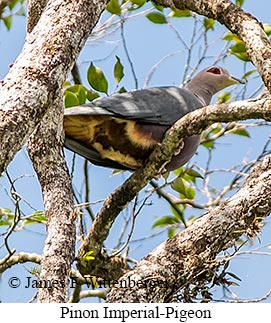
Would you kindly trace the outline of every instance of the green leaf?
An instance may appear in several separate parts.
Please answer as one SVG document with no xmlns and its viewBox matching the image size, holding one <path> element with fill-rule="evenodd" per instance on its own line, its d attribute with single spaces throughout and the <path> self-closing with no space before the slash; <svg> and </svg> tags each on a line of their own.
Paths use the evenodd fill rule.
<svg viewBox="0 0 271 323">
<path fill-rule="evenodd" d="M 91 255 L 95 252 L 93 251 L 89 251 L 85 253 L 83 257 L 84 260 L 87 261 L 91 261 L 95 259 L 95 257 Z"/>
<path fill-rule="evenodd" d="M 99 97 L 101 96 L 96 92 L 89 90 L 87 92 L 87 99 L 90 101 L 92 101 L 98 98 Z"/>
<path fill-rule="evenodd" d="M 229 132 L 232 134 L 242 136 L 250 138 L 250 134 L 249 133 L 246 129 L 242 128 L 240 128 L 235 130 L 233 129 L 234 130 Z"/>
<path fill-rule="evenodd" d="M 239 52 L 241 53 L 246 51 L 245 46 L 243 42 L 238 42 L 236 43 L 230 47 L 230 51 L 234 53 L 239 53 Z"/>
<path fill-rule="evenodd" d="M 14 1 L 9 1 L 9 2 L 8 6 L 10 10 L 14 10 L 12 9 L 17 5 L 18 1 L 16 0 L 12 0 Z"/>
<path fill-rule="evenodd" d="M 151 1 L 152 4 L 154 8 L 156 8 L 158 11 L 163 12 L 164 8 L 165 7 L 156 4 L 155 2 Z"/>
<path fill-rule="evenodd" d="M 263 24 L 263 26 L 264 30 L 268 37 L 269 36 L 271 35 L 271 25 Z"/>
<path fill-rule="evenodd" d="M 227 272 L 228 275 L 239 281 L 242 281 L 242 279 L 235 274 L 231 272 Z"/>
<path fill-rule="evenodd" d="M 62 85 L 62 89 L 66 89 L 71 86 L 71 83 L 69 81 L 65 81 Z"/>
<path fill-rule="evenodd" d="M 209 129 L 210 129 L 210 131 L 208 134 L 207 130 L 205 133 L 207 133 L 207 136 L 205 136 L 205 139 L 208 138 L 209 134 L 210 133 L 215 134 L 216 134 L 221 131 L 222 128 L 221 123 L 216 123 L 212 125 L 211 125 Z"/>
<path fill-rule="evenodd" d="M 95 90 L 107 94 L 108 88 L 108 83 L 106 78 L 104 74 L 100 68 L 94 66 L 93 63 L 91 63 L 89 69 L 88 67 L 87 75 L 88 81 L 91 87 Z"/>
<path fill-rule="evenodd" d="M 243 42 L 239 42 L 234 45 L 230 47 L 229 51 L 238 58 L 243 61 L 250 61 L 247 55 L 244 43 Z"/>
<path fill-rule="evenodd" d="M 166 19 L 165 15 L 159 12 L 152 12 L 146 15 L 146 17 L 152 22 L 158 24 L 163 24 L 167 23 L 167 19 Z"/>
<path fill-rule="evenodd" d="M 191 200 L 193 200 L 195 198 L 196 192 L 194 188 L 188 185 L 186 185 L 185 188 L 185 197 Z"/>
<path fill-rule="evenodd" d="M 126 87 L 121 87 L 118 92 L 119 93 L 125 93 L 128 91 L 124 88 Z"/>
<path fill-rule="evenodd" d="M 223 40 L 228 41 L 228 42 L 233 41 L 237 43 L 240 42 L 242 42 L 238 36 L 230 32 L 228 32 L 223 38 Z"/>
<path fill-rule="evenodd" d="M 242 7 L 242 5 L 243 5 L 245 0 L 236 0 L 235 2 L 237 6 Z"/>
<path fill-rule="evenodd" d="M 206 141 L 200 145 L 202 145 L 202 146 L 208 149 L 214 149 L 215 146 L 213 140 L 211 140 L 207 141 L 209 140 Z"/>
<path fill-rule="evenodd" d="M 209 149 L 213 149 L 215 146 L 214 141 L 211 136 L 211 134 L 215 134 L 221 131 L 221 127 L 220 123 L 215 123 L 217 124 L 213 124 L 209 129 L 209 130 L 203 132 L 202 135 L 202 140 L 201 145 L 206 148 Z"/>
<path fill-rule="evenodd" d="M 9 209 L 5 208 L 0 208 L 0 226 L 9 226 L 13 223 L 14 219 L 14 215 L 15 216 L 13 212 Z"/>
<path fill-rule="evenodd" d="M 184 10 L 174 9 L 174 11 L 173 9 L 169 15 L 169 17 L 173 18 L 177 18 L 190 17 L 191 15 L 191 14 L 190 10 Z"/>
<path fill-rule="evenodd" d="M 152 226 L 152 228 L 162 227 L 178 223 L 180 222 L 174 217 L 172 216 L 166 216 L 159 218 L 157 221 L 156 220 Z"/>
<path fill-rule="evenodd" d="M 87 96 L 87 89 L 83 86 L 80 84 L 74 84 L 76 85 L 72 85 L 66 88 L 66 91 L 71 92 L 75 94 L 80 105 L 85 104 Z"/>
<path fill-rule="evenodd" d="M 106 10 L 112 14 L 119 15 L 121 15 L 121 7 L 118 0 L 110 0 L 106 7 Z"/>
<path fill-rule="evenodd" d="M 203 180 L 203 176 L 198 172 L 191 168 L 187 168 L 185 171 L 185 174 L 189 175 L 189 176 L 197 178 L 202 178 Z"/>
<path fill-rule="evenodd" d="M 230 92 L 222 92 L 222 93 L 218 95 L 217 100 L 218 103 L 224 103 L 230 100 L 231 99 L 231 95 Z"/>
<path fill-rule="evenodd" d="M 77 95 L 69 91 L 65 91 L 64 98 L 64 106 L 67 108 L 79 105 L 79 101 Z"/>
<path fill-rule="evenodd" d="M 177 177 L 171 184 L 171 188 L 176 191 L 183 194 L 185 193 L 185 187 L 183 179 L 181 177 Z"/>
<path fill-rule="evenodd" d="M 247 52 L 243 52 L 237 53 L 238 52 L 234 53 L 231 53 L 239 59 L 245 62 L 249 62 L 250 61 L 246 53 Z"/>
<path fill-rule="evenodd" d="M 121 62 L 119 57 L 117 56 L 116 55 L 117 62 L 115 63 L 114 70 L 114 77 L 116 81 L 117 84 L 119 84 L 122 79 L 124 75 L 124 71 L 123 73 L 124 68 Z"/>
<path fill-rule="evenodd" d="M 139 6 L 143 6 L 145 4 L 146 0 L 129 0 L 134 4 Z"/>
<path fill-rule="evenodd" d="M 214 30 L 214 25 L 216 21 L 217 20 L 215 20 L 211 18 L 204 18 L 204 20 L 203 24 L 205 28 L 206 32 L 207 31 L 211 29 Z"/>
<path fill-rule="evenodd" d="M 169 227 L 168 230 L 168 238 L 170 239 L 174 237 L 177 233 L 177 228 L 175 227 Z"/>
<path fill-rule="evenodd" d="M 46 219 L 45 215 L 43 211 L 36 211 L 35 213 L 24 222 L 24 225 L 36 224 L 39 223 L 46 224 Z"/>
<path fill-rule="evenodd" d="M 79 86 L 80 85 L 77 84 L 69 86 L 66 90 L 68 91 L 76 94 L 78 92 Z"/>
<path fill-rule="evenodd" d="M 2 19 L 8 31 L 9 30 L 10 30 L 12 23 L 12 17 L 11 15 L 9 16 L 3 17 Z"/>
<path fill-rule="evenodd" d="M 175 205 L 175 208 L 174 208 L 171 206 L 170 208 L 174 216 L 177 220 L 176 222 L 179 223 L 181 221 L 183 223 L 185 223 L 184 216 L 184 211 L 186 207 L 184 204 L 180 204 L 182 205 Z"/>
<path fill-rule="evenodd" d="M 133 11 L 138 9 L 142 7 L 146 2 L 146 0 L 131 0 L 129 1 L 133 4 L 132 5 L 129 9 L 128 7 L 128 11 Z"/>
<path fill-rule="evenodd" d="M 174 173 L 177 177 L 182 176 L 182 175 L 184 172 L 183 167 L 179 167 L 179 168 L 173 171 Z"/>
<path fill-rule="evenodd" d="M 257 71 L 258 70 L 254 69 L 249 71 L 243 75 L 242 79 L 246 79 L 247 78 L 251 75 L 257 72 Z"/>
<path fill-rule="evenodd" d="M 16 16 L 20 16 L 25 17 L 26 15 L 26 13 L 23 7 L 21 8 L 16 12 Z"/>
<path fill-rule="evenodd" d="M 195 189 L 190 186 L 187 181 L 180 177 L 177 177 L 171 184 L 171 188 L 176 191 L 178 192 L 183 196 L 189 199 L 194 199 L 195 195 Z"/>
<path fill-rule="evenodd" d="M 82 105 L 86 103 L 87 94 L 87 90 L 83 87 L 85 86 L 80 85 L 78 90 L 78 94 L 79 104 Z"/>
<path fill-rule="evenodd" d="M 229 32 L 227 33 L 226 34 L 223 38 L 223 40 L 228 41 L 228 42 L 233 41 L 234 35 L 233 33 Z"/>
<path fill-rule="evenodd" d="M 170 172 L 168 171 L 164 172 L 163 171 L 162 177 L 166 180 L 167 180 L 170 174 Z"/>
<path fill-rule="evenodd" d="M 0 218 L 4 216 L 11 216 L 13 217 L 14 215 L 10 209 L 6 208 L 0 208 Z"/>
</svg>

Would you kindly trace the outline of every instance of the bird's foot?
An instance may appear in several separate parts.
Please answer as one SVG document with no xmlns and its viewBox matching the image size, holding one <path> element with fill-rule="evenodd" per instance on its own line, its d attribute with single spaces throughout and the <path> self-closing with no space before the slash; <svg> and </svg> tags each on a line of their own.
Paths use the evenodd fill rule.
<svg viewBox="0 0 271 323">
<path fill-rule="evenodd" d="M 184 141 L 182 140 L 180 140 L 179 144 L 174 153 L 174 157 L 175 156 L 179 155 L 184 146 Z"/>
</svg>

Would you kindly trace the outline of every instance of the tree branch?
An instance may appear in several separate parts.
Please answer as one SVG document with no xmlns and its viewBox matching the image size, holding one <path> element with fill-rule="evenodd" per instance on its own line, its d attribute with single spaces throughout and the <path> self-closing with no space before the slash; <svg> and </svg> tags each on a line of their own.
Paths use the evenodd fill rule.
<svg viewBox="0 0 271 323">
<path fill-rule="evenodd" d="M 39 254 L 33 253 L 27 253 L 21 252 L 8 258 L 8 260 L 4 259 L 6 258 L 0 260 L 0 274 L 4 272 L 6 270 L 19 263 L 21 263 L 30 262 L 39 264 L 41 260 L 41 258 Z"/>
<path fill-rule="evenodd" d="M 217 104 L 201 108 L 186 115 L 175 123 L 167 132 L 161 144 L 157 145 L 146 163 L 146 165 L 135 172 L 118 188 L 106 199 L 101 210 L 97 215 L 89 232 L 79 250 L 79 258 L 82 258 L 89 250 L 94 251 L 94 256 L 98 255 L 114 221 L 118 215 L 123 209 L 148 182 L 162 170 L 165 165 L 170 159 L 182 138 L 192 136 L 200 133 L 207 127 L 216 122 L 229 122 L 238 120 L 255 119 L 262 118 L 267 120 L 271 120 L 271 98 L 254 101 L 239 101 L 228 104 Z M 83 275 L 89 273 L 93 270 L 93 262 L 82 265 L 79 261 L 78 268 Z"/>
<path fill-rule="evenodd" d="M 28 0 L 28 15 L 27 32 L 30 33 L 33 29 L 37 23 L 41 15 L 45 8 L 48 1 L 49 0 Z"/>
<path fill-rule="evenodd" d="M 130 271 L 119 279 L 133 282 L 134 287 L 125 289 L 119 288 L 113 288 L 110 292 L 107 299 L 108 302 L 168 302 L 176 291 L 188 288 L 190 284 L 204 283 L 212 281 L 216 275 L 218 265 L 215 259 L 218 253 L 232 246 L 241 235 L 245 233 L 250 227 L 255 234 L 258 230 L 257 223 L 271 212 L 271 154 L 254 168 L 243 187 L 229 199 L 223 202 L 216 208 L 212 210 L 197 220 L 189 227 L 173 238 L 168 240 L 160 245 L 136 265 L 134 269 Z"/>
<path fill-rule="evenodd" d="M 73 210 L 73 195 L 71 183 L 62 148 L 64 139 L 62 126 L 63 122 L 62 101 L 61 92 L 59 92 L 59 96 L 29 139 L 27 147 L 29 155 L 31 159 L 41 185 L 47 223 L 47 229 L 48 233 L 43 252 L 41 262 L 41 270 L 40 279 L 52 282 L 59 282 L 52 288 L 40 288 L 38 292 L 38 298 L 40 302 L 64 302 L 68 300 L 69 292 L 69 281 L 71 265 L 74 260 L 74 252 L 76 236 L 75 227 L 73 222 L 75 218 Z M 65 282 L 65 288 L 60 282 Z"/>
<path fill-rule="evenodd" d="M 50 105 L 54 102 L 55 96 L 65 80 L 70 69 L 97 21 L 106 4 L 106 1 L 49 0 L 47 4 L 46 9 L 41 16 L 32 32 L 28 34 L 25 44 L 21 53 L 13 65 L 5 79 L 0 83 L 0 139 L 0 174 L 3 172 L 16 153 L 27 140 L 33 131 L 45 114 Z"/>
</svg>

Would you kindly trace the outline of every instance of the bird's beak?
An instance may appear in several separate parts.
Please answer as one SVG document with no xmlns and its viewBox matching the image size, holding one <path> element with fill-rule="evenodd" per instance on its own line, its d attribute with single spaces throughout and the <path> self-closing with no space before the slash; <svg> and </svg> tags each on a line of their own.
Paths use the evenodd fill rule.
<svg viewBox="0 0 271 323">
<path fill-rule="evenodd" d="M 232 85 L 237 84 L 246 84 L 246 80 L 244 79 L 239 79 L 231 75 L 229 79 L 229 80 Z"/>
</svg>

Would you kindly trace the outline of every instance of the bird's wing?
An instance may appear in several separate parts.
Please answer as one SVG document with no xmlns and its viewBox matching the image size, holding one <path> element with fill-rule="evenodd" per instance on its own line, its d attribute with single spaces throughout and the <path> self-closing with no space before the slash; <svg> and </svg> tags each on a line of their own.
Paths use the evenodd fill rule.
<svg viewBox="0 0 271 323">
<path fill-rule="evenodd" d="M 81 106 L 65 109 L 65 115 L 105 115 L 117 117 L 130 120 L 134 120 L 143 123 L 148 123 L 160 125 L 171 125 L 187 113 L 203 106 L 203 104 L 189 91 L 175 87 L 156 87 L 119 94 L 95 100 L 91 103 Z"/>
<path fill-rule="evenodd" d="M 153 148 L 155 144 L 161 140 L 166 130 L 175 122 L 187 113 L 203 105 L 194 95 L 186 90 L 175 87 L 163 87 L 161 88 L 152 88 L 135 91 L 98 99 L 86 105 L 65 109 L 64 123 L 64 127 L 66 135 L 65 142 L 65 146 L 69 149 L 88 159 L 94 164 L 107 167 L 132 170 L 141 166 Z"/>
<path fill-rule="evenodd" d="M 98 151 L 88 146 L 88 147 L 85 146 L 78 141 L 67 137 L 66 139 L 65 137 L 65 147 L 72 151 L 77 153 L 88 160 L 93 164 L 99 166 L 123 170 L 133 170 L 133 168 L 114 161 L 109 159 L 103 159 Z"/>
</svg>

